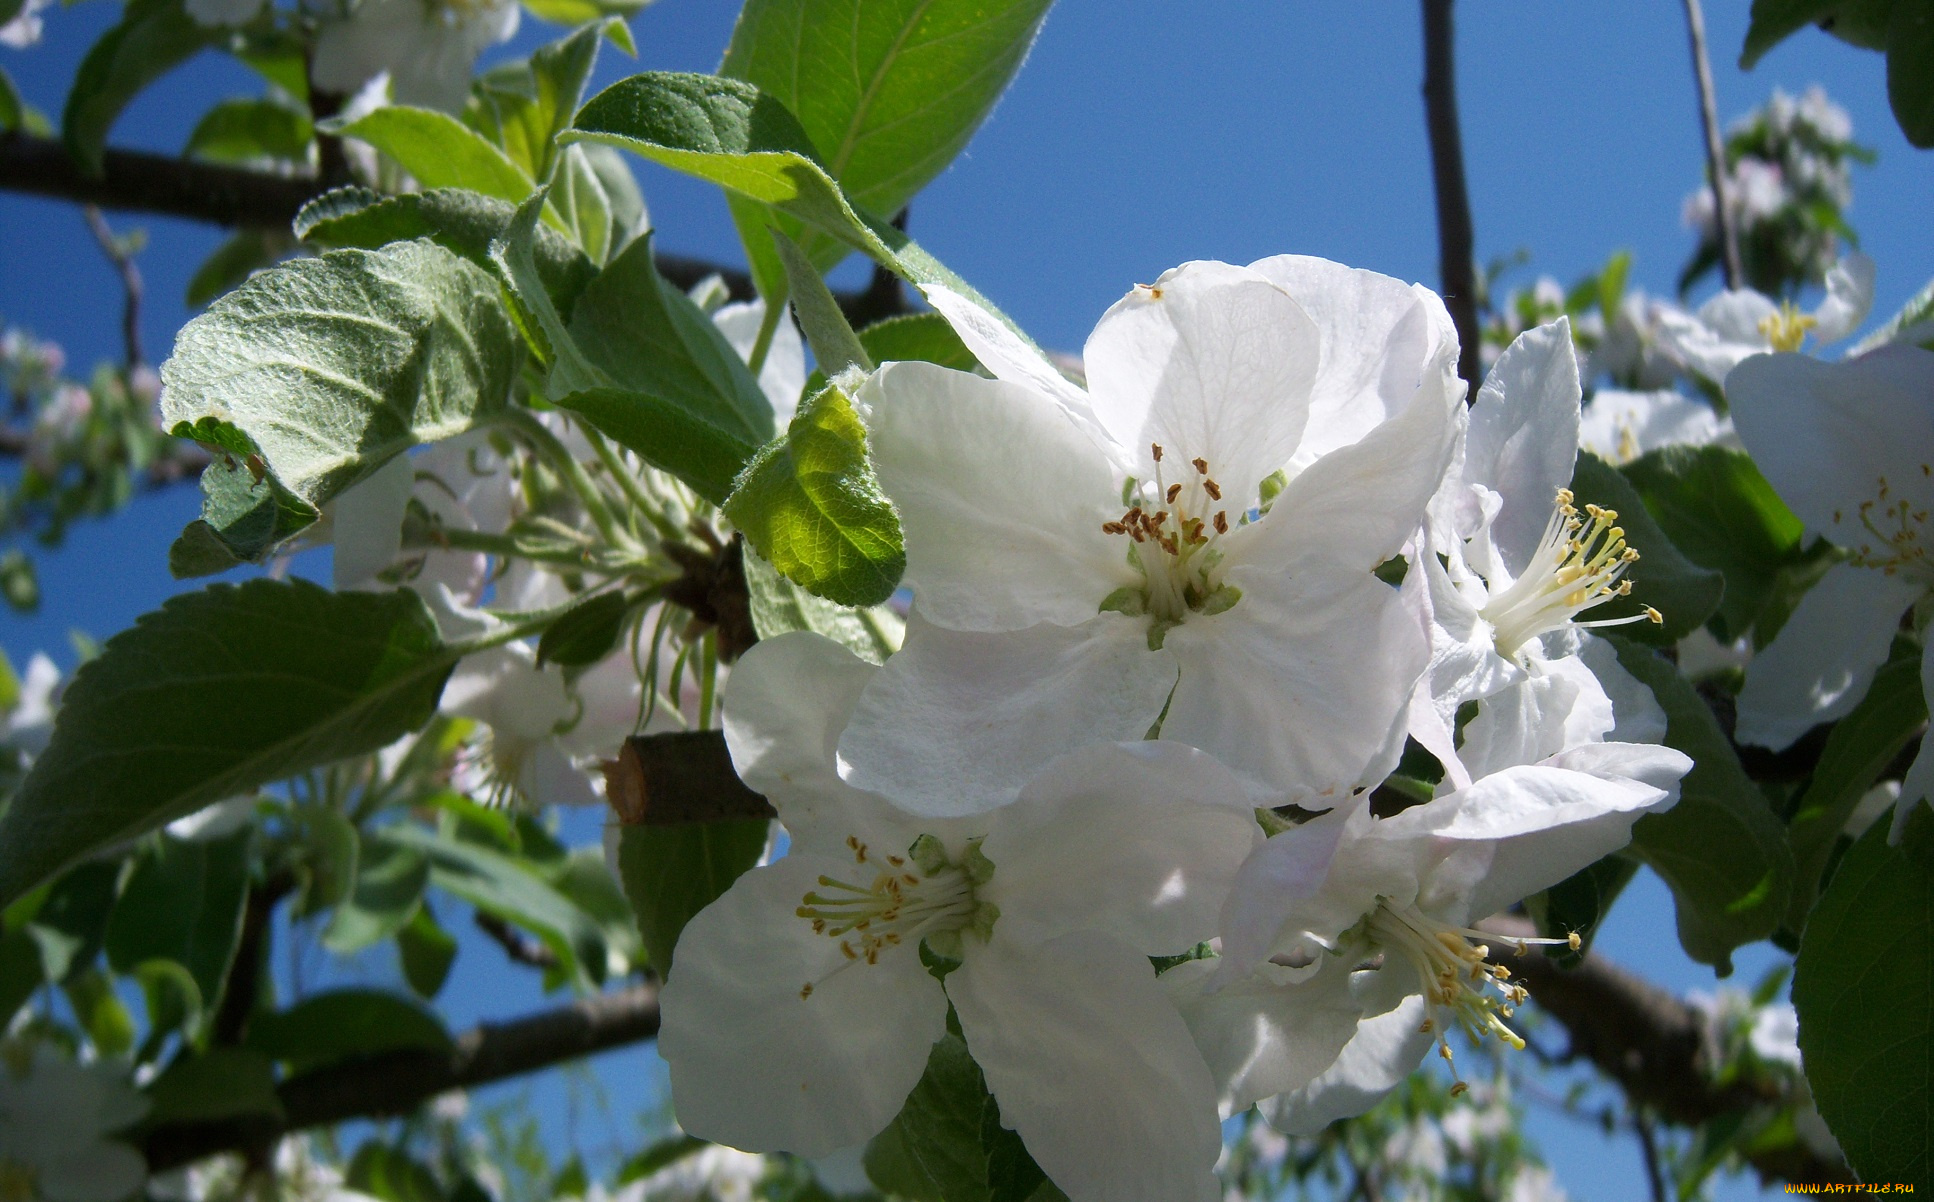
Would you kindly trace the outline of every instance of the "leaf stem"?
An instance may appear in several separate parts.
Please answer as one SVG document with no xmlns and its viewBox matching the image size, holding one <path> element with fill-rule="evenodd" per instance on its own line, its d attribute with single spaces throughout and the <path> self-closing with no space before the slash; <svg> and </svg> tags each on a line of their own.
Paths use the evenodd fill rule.
<svg viewBox="0 0 1934 1202">
<path fill-rule="evenodd" d="M 628 549 L 636 549 L 631 539 L 622 532 L 603 495 L 562 441 L 528 408 L 513 404 L 504 411 L 500 419 L 522 435 L 538 453 L 546 458 L 578 496 L 599 532 L 608 543 Z"/>
</svg>

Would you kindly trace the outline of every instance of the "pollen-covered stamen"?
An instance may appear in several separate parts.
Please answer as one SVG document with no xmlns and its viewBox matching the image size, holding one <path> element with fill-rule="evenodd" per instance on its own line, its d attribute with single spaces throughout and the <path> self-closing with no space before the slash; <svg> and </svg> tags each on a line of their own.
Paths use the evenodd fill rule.
<svg viewBox="0 0 1934 1202">
<path fill-rule="evenodd" d="M 1132 502 L 1119 520 L 1102 523 L 1103 532 L 1132 540 L 1131 560 L 1144 576 L 1144 588 L 1119 590 L 1102 601 L 1101 608 L 1151 617 L 1150 645 L 1160 646 L 1162 633 L 1192 613 L 1215 613 L 1227 609 L 1240 597 L 1237 591 L 1220 583 L 1218 568 L 1222 557 L 1215 545 L 1221 536 L 1247 519 L 1240 511 L 1233 523 L 1227 509 L 1215 505 L 1223 499 L 1222 486 L 1209 475 L 1209 464 L 1200 456 L 1190 462 L 1195 474 L 1184 481 L 1168 482 L 1163 465 L 1166 457 L 1161 444 L 1150 444 L 1156 477 L 1151 490 L 1147 484 L 1131 489 L 1123 499 Z"/>
<path fill-rule="evenodd" d="M 905 855 L 877 856 L 854 835 L 846 840 L 863 879 L 870 871 L 870 882 L 864 885 L 826 875 L 818 876 L 816 889 L 805 894 L 795 915 L 810 922 L 813 932 L 838 940 L 843 959 L 828 976 L 856 963 L 875 964 L 883 953 L 898 946 L 916 946 L 923 939 L 954 935 L 969 928 L 987 936 L 998 913 L 996 907 L 977 901 L 974 889 L 992 876 L 992 867 L 973 840 L 958 863 L 949 859 L 936 837 L 922 834 Z M 826 978 L 803 985 L 799 996 L 806 1000 Z"/>
<path fill-rule="evenodd" d="M 1876 477 L 1875 496 L 1862 502 L 1854 512 L 1855 523 L 1847 523 L 1845 511 L 1836 510 L 1833 515 L 1833 539 L 1853 552 L 1851 562 L 1859 566 L 1879 569 L 1889 576 L 1906 572 L 1934 584 L 1934 561 L 1930 561 L 1925 537 L 1930 510 L 1915 505 L 1911 500 L 1898 494 L 1886 476 Z M 1934 469 L 1925 463 L 1920 467 L 1924 478 L 1934 474 Z"/>
<path fill-rule="evenodd" d="M 1795 352 L 1799 350 L 1809 332 L 1817 326 L 1818 322 L 1814 316 L 1800 313 L 1790 300 L 1782 302 L 1779 312 L 1762 319 L 1757 326 L 1760 333 L 1766 337 L 1775 351 L 1784 352 Z"/>
<path fill-rule="evenodd" d="M 1631 582 L 1622 578 L 1630 565 L 1639 559 L 1639 553 L 1627 545 L 1615 511 L 1588 504 L 1581 520 L 1570 490 L 1559 489 L 1547 528 L 1523 573 L 1489 600 L 1480 615 L 1493 626 L 1496 647 L 1500 655 L 1515 656 L 1527 642 L 1544 634 L 1571 626 L 1589 628 L 1643 621 L 1662 622 L 1662 616 L 1648 605 L 1643 613 L 1624 618 L 1580 622 L 1575 619 L 1585 610 L 1631 592 Z"/>
<path fill-rule="evenodd" d="M 1410 905 L 1395 906 L 1383 900 L 1363 923 L 1364 936 L 1388 952 L 1400 953 L 1413 965 L 1423 988 L 1428 1014 L 1420 1032 L 1437 1035 L 1439 1052 L 1455 1076 L 1454 1057 L 1446 1036 L 1453 1026 L 1462 1028 L 1476 1043 L 1491 1035 L 1514 1049 L 1523 1050 L 1525 1041 L 1504 1023 L 1529 994 L 1501 967 L 1490 963 L 1487 933 L 1437 922 Z M 1534 938 L 1511 940 L 1520 956 L 1533 944 L 1564 946 L 1576 951 L 1582 944 L 1576 933 L 1564 939 Z M 1454 1096 L 1468 1088 L 1460 1079 L 1451 1087 Z"/>
</svg>

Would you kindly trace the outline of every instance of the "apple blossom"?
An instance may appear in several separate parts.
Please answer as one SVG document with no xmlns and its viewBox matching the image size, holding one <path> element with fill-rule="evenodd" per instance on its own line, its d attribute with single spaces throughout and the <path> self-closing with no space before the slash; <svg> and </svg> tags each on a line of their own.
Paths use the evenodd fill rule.
<svg viewBox="0 0 1934 1202">
<path fill-rule="evenodd" d="M 1751 661 L 1738 702 L 1738 737 L 1744 742 L 1784 749 L 1816 724 L 1845 716 L 1860 701 L 1890 649 L 1904 612 L 1934 591 L 1934 561 L 1930 561 L 1926 526 L 1934 501 L 1934 429 L 1927 402 L 1934 393 L 1934 351 L 1896 343 L 1836 364 L 1796 354 L 1763 355 L 1746 360 L 1735 370 L 1727 389 L 1739 432 L 1763 474 L 1811 532 L 1826 537 L 1848 553 L 1805 595 L 1774 639 Z M 1934 791 L 1934 760 L 1923 751 L 1903 779 L 1893 833 L 1897 837 L 1913 804 Z M 1922 653 L 1923 690 L 1934 694 L 1934 653 Z"/>
<path fill-rule="evenodd" d="M 1435 296 L 1388 278 L 1315 259 L 1280 257 L 1247 267 L 1191 262 L 1132 292 L 1104 315 L 1085 347 L 1086 392 L 970 301 L 934 287 L 927 293 L 996 380 L 920 363 L 887 364 L 859 390 L 879 479 L 902 515 L 913 608 L 904 645 L 865 692 L 839 745 L 844 776 L 924 815 L 953 816 L 1000 805 L 1048 759 L 1089 743 L 1141 738 L 1149 731 L 1211 751 L 1271 803 L 1338 796 L 1386 770 L 1401 742 L 1401 707 L 1426 653 L 1419 626 L 1372 571 L 1405 544 L 1442 472 L 1463 390 L 1455 375 L 1456 339 Z"/>
<path fill-rule="evenodd" d="M 1619 466 L 1661 447 L 1677 445 L 1698 446 L 1737 443 L 1731 418 L 1717 413 L 1709 402 L 1669 389 L 1640 392 L 1605 389 L 1597 390 L 1583 409 L 1579 431 L 1579 448 Z"/>
<path fill-rule="evenodd" d="M 106 1062 L 80 1065 L 47 1045 L 8 1041 L 0 1047 L 0 1195 L 10 1199 L 36 1198 L 51 1202 L 117 1202 L 139 1188 L 147 1174 L 141 1153 L 112 1136 L 137 1122 L 148 1110 L 148 1101 L 127 1083 L 125 1069 Z"/>
<path fill-rule="evenodd" d="M 1717 385 L 1724 385 L 1731 370 L 1750 355 L 1771 351 L 1796 352 L 1810 334 L 1819 345 L 1844 339 L 1865 320 L 1873 300 L 1875 265 L 1868 257 L 1855 253 L 1844 257 L 1825 275 L 1826 296 L 1812 313 L 1801 313 L 1789 302 L 1780 304 L 1752 290 L 1725 291 L 1713 297 L 1693 315 L 1676 309 L 1662 309 L 1659 316 L 1662 342 L 1690 372 Z"/>
<path fill-rule="evenodd" d="M 389 74 L 391 97 L 396 103 L 459 112 L 470 92 L 470 74 L 480 53 L 516 34 L 521 8 L 508 0 L 362 0 L 338 17 L 322 22 L 310 70 L 314 86 L 335 92 L 354 93 L 377 75 Z"/>
<path fill-rule="evenodd" d="M 740 776 L 770 799 L 792 839 L 785 857 L 749 872 L 684 928 L 664 990 L 660 1050 L 670 1065 L 674 1105 L 685 1130 L 731 1146 L 821 1156 L 867 1139 L 888 1125 L 921 1076 L 951 1006 L 1001 1112 L 1048 1175 L 1076 1202 L 1217 1198 L 1212 1170 L 1221 1146 L 1211 1078 L 1146 957 L 1183 952 L 1213 933 L 1216 912 L 1240 864 L 1262 839 L 1240 782 L 1203 752 L 1167 742 L 1088 746 L 1048 765 L 1005 808 L 966 819 L 919 818 L 838 779 L 833 748 L 854 702 L 880 670 L 817 634 L 798 632 L 761 642 L 741 660 L 727 688 L 726 737 Z M 927 956 L 958 962 L 940 981 L 928 970 Z"/>
</svg>

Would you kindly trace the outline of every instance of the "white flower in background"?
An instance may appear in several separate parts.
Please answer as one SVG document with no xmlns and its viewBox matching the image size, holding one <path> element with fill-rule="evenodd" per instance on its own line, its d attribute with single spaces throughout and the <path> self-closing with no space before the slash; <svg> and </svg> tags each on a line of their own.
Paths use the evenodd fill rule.
<svg viewBox="0 0 1934 1202">
<path fill-rule="evenodd" d="M 125 1069 L 109 1063 L 78 1064 L 45 1045 L 9 1041 L 0 1046 L 0 1196 L 9 1199 L 35 1198 L 50 1202 L 119 1202 L 140 1187 L 146 1176 L 146 1163 L 135 1149 L 110 1137 L 137 1122 L 148 1110 L 148 1102 L 127 1083 Z"/>
<path fill-rule="evenodd" d="M 1222 959 L 1182 964 L 1165 975 L 1234 1111 L 1271 1097 L 1263 1112 L 1283 1131 L 1302 1134 L 1366 1109 L 1410 1073 L 1434 1042 L 1449 1062 L 1449 1030 L 1520 1044 L 1504 1020 L 1522 999 L 1522 990 L 1488 962 L 1488 939 L 1471 924 L 1559 881 L 1624 845 L 1638 816 L 1673 804 L 1691 760 L 1671 748 L 1628 742 L 1571 742 L 1561 719 L 1544 732 L 1544 742 L 1511 748 L 1477 729 L 1464 748 L 1475 782 L 1384 819 L 1362 806 L 1331 812 L 1274 837 L 1244 866 L 1224 912 Z"/>
<path fill-rule="evenodd" d="M 1579 449 L 1595 454 L 1615 465 L 1621 465 L 1661 447 L 1676 445 L 1699 446 L 1737 443 L 1730 416 L 1720 416 L 1709 402 L 1670 389 L 1641 392 L 1600 389 L 1584 407 L 1579 430 Z"/>
<path fill-rule="evenodd" d="M 1504 1202 L 1569 1202 L 1569 1195 L 1558 1183 L 1554 1174 L 1546 1165 L 1524 1164 L 1518 1167 L 1509 1184 Z"/>
<path fill-rule="evenodd" d="M 866 691 L 839 745 L 844 776 L 924 815 L 955 816 L 1000 805 L 1048 759 L 1089 743 L 1142 738 L 1149 731 L 1211 751 L 1272 803 L 1336 796 L 1383 774 L 1401 743 L 1401 708 L 1425 656 L 1421 629 L 1371 571 L 1405 544 L 1442 472 L 1463 390 L 1455 375 L 1456 341 L 1440 302 L 1425 290 L 1320 260 L 1286 257 L 1245 267 L 1191 262 L 1132 292 L 1104 316 L 1085 347 L 1086 392 L 976 305 L 936 287 L 927 294 L 997 380 L 916 362 L 888 364 L 860 389 L 876 468 L 904 523 L 913 608 L 904 645 Z"/>
<path fill-rule="evenodd" d="M 497 534 L 503 532 L 520 506 L 519 487 L 509 461 L 493 446 L 489 432 L 479 430 L 429 446 L 416 455 L 400 454 L 331 502 L 334 587 L 339 590 L 389 588 L 380 576 L 402 557 L 401 534 L 405 513 L 414 498 L 444 530 Z M 450 548 L 411 551 L 412 569 L 406 583 L 426 594 L 441 583 L 470 605 L 480 602 L 489 577 L 489 558 L 482 552 Z"/>
<path fill-rule="evenodd" d="M 1569 490 L 1579 441 L 1579 382 L 1568 322 L 1563 318 L 1520 335 L 1500 358 L 1472 406 L 1455 463 L 1431 505 L 1429 524 L 1406 581 L 1405 597 L 1421 612 L 1432 634 L 1432 660 L 1411 701 L 1410 734 L 1444 764 L 1447 784 L 1461 788 L 1474 778 L 1453 742 L 1458 709 L 1471 700 L 1497 699 L 1493 719 L 1501 745 L 1537 740 L 1552 721 L 1573 721 L 1573 743 L 1599 738 L 1614 725 L 1610 692 L 1640 702 L 1645 691 L 1606 654 L 1595 654 L 1589 667 L 1578 655 L 1590 645 L 1586 628 L 1659 618 L 1654 612 L 1621 619 L 1585 618 L 1594 607 L 1630 592 L 1626 574 L 1639 555 L 1625 543 L 1616 512 L 1585 503 L 1582 516 Z"/>
<path fill-rule="evenodd" d="M 342 16 L 323 21 L 311 66 L 311 81 L 317 89 L 344 94 L 355 93 L 374 77 L 388 73 L 393 102 L 459 113 L 469 95 L 471 73 L 481 52 L 508 39 L 517 31 L 521 9 L 515 0 L 361 0 Z"/>
<path fill-rule="evenodd" d="M 611 1196 L 611 1202 L 753 1202 L 755 1191 L 767 1173 L 766 1157 L 720 1145 L 709 1145 L 680 1158 L 648 1175 L 628 1183 Z"/>
<path fill-rule="evenodd" d="M 13 18 L 0 26 L 0 44 L 17 49 L 26 49 L 39 42 L 43 30 L 43 19 L 38 15 L 40 11 L 50 6 L 53 0 L 26 0 Z"/>
<path fill-rule="evenodd" d="M 475 720 L 488 728 L 488 733 L 460 763 L 455 783 L 466 794 L 498 805 L 518 796 L 536 805 L 594 805 L 603 798 L 592 774 L 580 770 L 555 737 L 577 712 L 560 668 L 536 665 L 533 651 L 525 644 L 512 644 L 466 656 L 449 678 L 440 705 L 442 712 Z"/>
<path fill-rule="evenodd" d="M 44 750 L 52 732 L 61 677 L 58 667 L 43 653 L 37 652 L 30 658 L 25 678 L 18 681 L 18 692 L 11 706 L 0 720 L 0 742 L 30 757 L 36 756 Z"/>
<path fill-rule="evenodd" d="M 1801 313 L 1789 302 L 1780 304 L 1757 292 L 1746 290 L 1720 292 L 1693 314 L 1665 307 L 1658 312 L 1662 343 L 1688 371 L 1716 385 L 1724 385 L 1732 369 L 1749 356 L 1772 351 L 1797 351 L 1809 335 L 1821 346 L 1847 337 L 1866 319 L 1873 300 L 1875 268 L 1872 260 L 1856 252 L 1840 260 L 1826 275 L 1826 296 L 1812 313 Z"/>
<path fill-rule="evenodd" d="M 1600 335 L 1584 376 L 1587 381 L 1595 380 L 1602 374 L 1624 387 L 1645 391 L 1664 389 L 1673 383 L 1680 373 L 1679 365 L 1660 344 L 1659 316 L 1668 306 L 1647 296 L 1642 290 L 1632 289 L 1623 295 L 1616 313 Z"/>
<path fill-rule="evenodd" d="M 789 312 L 778 323 L 758 378 L 759 386 L 773 407 L 776 428 L 783 431 L 795 413 L 807 379 L 803 339 Z M 723 305 L 711 314 L 714 323 L 740 357 L 749 364 L 767 310 L 763 299 Z"/>
<path fill-rule="evenodd" d="M 185 0 L 184 9 L 195 22 L 205 27 L 233 27 L 247 24 L 264 8 L 264 0 Z"/>
<path fill-rule="evenodd" d="M 1847 361 L 1832 364 L 1795 354 L 1766 355 L 1743 361 L 1728 380 L 1727 395 L 1742 440 L 1766 478 L 1811 533 L 1823 536 L 1849 553 L 1805 595 L 1773 641 L 1751 662 L 1737 703 L 1739 740 L 1781 750 L 1816 724 L 1845 716 L 1864 696 L 1878 666 L 1885 661 L 1904 612 L 1934 591 L 1934 531 L 1927 528 L 1934 496 L 1934 352 L 1896 343 Z M 1934 792 L 1934 757 L 1924 748 L 1903 781 L 1893 829 L 1897 838 L 1913 803 Z M 1923 690 L 1934 697 L 1934 648 L 1922 658 Z"/>
<path fill-rule="evenodd" d="M 967 820 L 920 819 L 842 782 L 835 773 L 834 744 L 855 700 L 880 670 L 819 635 L 793 632 L 759 644 L 740 661 L 728 686 L 724 729 L 740 776 L 770 799 L 792 839 L 785 857 L 747 873 L 684 929 L 664 991 L 660 1050 L 668 1062 L 678 1122 L 695 1135 L 741 1147 L 821 1156 L 866 1140 L 889 1124 L 920 1077 L 951 1005 L 1001 1112 L 1051 1179 L 1076 1202 L 1215 1202 L 1213 1168 L 1221 1149 L 1214 1087 L 1181 1019 L 1149 968 L 1149 955 L 1182 953 L 1213 933 L 1216 913 L 1240 864 L 1262 839 L 1240 782 L 1203 752 L 1166 742 L 1089 746 L 1050 765 L 1008 807 Z M 921 945 L 959 962 L 941 984 L 922 961 Z"/>
</svg>

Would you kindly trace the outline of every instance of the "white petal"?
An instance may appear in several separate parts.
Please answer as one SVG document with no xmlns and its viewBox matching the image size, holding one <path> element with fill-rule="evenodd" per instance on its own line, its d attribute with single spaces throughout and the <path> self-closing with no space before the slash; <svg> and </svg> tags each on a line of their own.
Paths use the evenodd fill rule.
<svg viewBox="0 0 1934 1202">
<path fill-rule="evenodd" d="M 1115 439 L 1137 457 L 1141 479 L 1155 478 L 1148 445 L 1160 443 L 1171 458 L 1166 465 L 1171 479 L 1182 479 L 1190 460 L 1202 457 L 1229 497 L 1243 507 L 1256 497 L 1259 481 L 1288 463 L 1303 435 L 1319 353 L 1317 328 L 1300 306 L 1283 291 L 1254 271 L 1221 263 L 1193 262 L 1164 273 L 1154 286 L 1136 289 L 1108 310 L 1091 335 L 1084 352 L 1089 391 L 1099 417 Z"/>
<path fill-rule="evenodd" d="M 796 411 L 807 378 L 802 337 L 789 312 L 779 320 L 758 377 L 760 388 L 773 408 L 776 426 L 782 431 Z M 765 301 L 759 300 L 724 305 L 712 314 L 712 320 L 742 360 L 749 362 L 765 317 Z"/>
<path fill-rule="evenodd" d="M 439 706 L 444 712 L 482 721 L 500 733 L 525 740 L 549 736 L 558 725 L 572 717 L 576 710 L 567 693 L 562 672 L 554 666 L 536 667 L 530 649 L 520 643 L 479 652 L 463 658 L 447 683 Z"/>
<path fill-rule="evenodd" d="M 1234 1114 L 1265 1098 L 1302 1087 L 1331 1066 L 1356 1031 L 1363 1012 L 1349 988 L 1349 975 L 1339 963 L 1301 983 L 1288 982 L 1288 970 L 1266 962 L 1255 974 L 1212 993 L 1205 986 L 1216 965 L 1204 959 L 1176 966 L 1159 979 L 1178 1005 L 1198 1046 L 1220 1087 L 1223 1111 Z"/>
<path fill-rule="evenodd" d="M 1611 644 L 1587 633 L 1581 641 L 1579 656 L 1594 674 L 1613 707 L 1614 726 L 1602 736 L 1608 740 L 1633 743 L 1655 743 L 1663 741 L 1667 727 L 1666 717 L 1650 689 L 1622 667 Z"/>
<path fill-rule="evenodd" d="M 915 814 L 950 818 L 986 811 L 1011 800 L 1030 777 L 1053 758 L 1088 743 L 1139 740 L 1160 714 L 1174 684 L 1178 661 L 1170 650 L 1148 650 L 1144 622 L 1109 612 L 1074 628 L 1045 624 L 1007 634 L 960 633 L 927 622 L 917 608 L 909 618 L 905 643 L 864 690 L 839 744 L 841 774 L 850 784 L 882 794 Z"/>
<path fill-rule="evenodd" d="M 1825 275 L 1827 295 L 1813 314 L 1816 324 L 1812 332 L 1818 343 L 1830 343 L 1847 337 L 1866 319 L 1873 303 L 1876 268 L 1873 259 L 1855 251 L 1844 257 Z"/>
<path fill-rule="evenodd" d="M 1239 577 L 1238 556 L 1269 569 L 1296 573 L 1317 562 L 1367 572 L 1399 552 L 1417 531 L 1449 463 L 1464 391 L 1454 376 L 1432 373 L 1405 409 L 1355 442 L 1321 457 L 1290 482 L 1261 520 L 1236 532 L 1245 535 L 1243 543 L 1229 545 L 1230 575 Z"/>
<path fill-rule="evenodd" d="M 1364 885 L 1360 893 L 1347 888 L 1324 893 L 1339 844 L 1347 836 L 1354 842 L 1373 822 L 1364 804 L 1339 808 L 1272 837 L 1242 865 L 1223 911 L 1221 956 L 1217 966 L 1217 984 L 1222 986 L 1242 978 L 1273 955 L 1286 925 L 1296 921 L 1300 930 L 1319 925 L 1340 930 L 1360 918 L 1374 901 L 1377 882 L 1346 881 L 1346 886 Z M 1331 921 L 1306 921 L 1312 908 L 1329 910 Z"/>
<path fill-rule="evenodd" d="M 1442 306 L 1433 294 L 1386 275 L 1308 256 L 1281 255 L 1251 263 L 1250 268 L 1286 291 L 1314 321 L 1321 341 L 1318 372 L 1312 386 L 1308 425 L 1290 466 L 1292 475 L 1322 454 L 1356 441 L 1410 403 L 1441 344 L 1428 305 Z"/>
<path fill-rule="evenodd" d="M 1251 803 L 1240 781 L 1207 754 L 1178 743 L 1159 741 L 1086 747 L 1054 761 L 1027 785 L 1014 804 L 997 811 L 981 849 L 997 869 L 981 895 L 999 907 L 1004 937 L 1021 932 L 1035 942 L 1083 928 L 1106 932 L 1147 955 L 1180 953 L 1213 936 L 1220 910 L 1240 865 L 1263 840 Z"/>
<path fill-rule="evenodd" d="M 1845 716 L 1865 694 L 1875 670 L 1885 660 L 1902 614 L 1926 589 L 1903 576 L 1889 576 L 1879 570 L 1836 564 L 1801 600 L 1772 643 L 1759 652 L 1749 666 L 1737 705 L 1737 737 L 1741 742 L 1783 750 L 1815 725 Z"/>
<path fill-rule="evenodd" d="M 1759 323 L 1778 314 L 1777 305 L 1755 291 L 1724 292 L 1709 300 L 1695 316 L 1665 305 L 1655 310 L 1661 348 L 1695 374 L 1717 384 L 1726 385 L 1730 372 L 1745 358 L 1770 349 L 1768 337 L 1758 329 Z"/>
<path fill-rule="evenodd" d="M 1568 319 L 1562 319 L 1524 332 L 1507 348 L 1489 374 L 1471 409 L 1465 452 L 1464 480 L 1484 485 L 1502 496 L 1502 507 L 1491 527 L 1492 541 L 1513 577 L 1521 573 L 1549 523 L 1555 493 L 1571 481 L 1579 439 L 1581 389 Z"/>
<path fill-rule="evenodd" d="M 1733 437 L 1732 419 L 1720 417 L 1708 402 L 1670 390 L 1640 392 L 1600 389 L 1583 411 L 1579 433 L 1579 447 L 1615 464 L 1622 464 L 1657 448 L 1672 445 L 1704 446 Z"/>
<path fill-rule="evenodd" d="M 1526 678 L 1522 668 L 1496 653 L 1493 628 L 1479 616 L 1478 608 L 1458 589 L 1435 554 L 1423 553 L 1411 562 L 1402 590 L 1407 603 L 1417 606 L 1430 628 L 1431 659 L 1410 701 L 1408 733 L 1438 759 L 1454 787 L 1470 784 L 1470 774 L 1456 750 L 1456 714 L 1465 702 L 1493 695 Z"/>
<path fill-rule="evenodd" d="M 1916 512 L 1934 507 L 1934 412 L 1926 399 L 1934 393 L 1934 353 L 1914 346 L 1890 345 L 1853 360 L 1833 364 L 1794 354 L 1758 356 L 1741 363 L 1726 385 L 1738 433 L 1767 479 L 1809 528 L 1855 551 L 1869 545 L 1884 557 L 1894 549 L 1863 527 L 1861 505 L 1871 503 L 1877 511 L 1905 501 Z M 1898 523 L 1887 513 L 1873 512 L 1874 524 L 1891 531 Z M 1915 547 L 1921 547 L 1922 521 L 1910 524 Z M 1882 479 L 1889 493 L 1880 497 Z"/>
<path fill-rule="evenodd" d="M 1056 407 L 1026 388 L 924 363 L 894 363 L 877 372 L 860 391 L 872 411 L 869 427 L 872 455 L 882 485 L 901 513 L 908 559 L 906 579 L 921 610 L 933 621 L 956 630 L 1018 630 L 1044 621 L 1070 627 L 1094 618 L 1104 598 L 1121 586 L 1141 583 L 1126 559 L 1128 540 L 1104 533 L 1101 525 L 1122 516 L 1120 483 L 1102 450 Z"/>
<path fill-rule="evenodd" d="M 1243 589 L 1243 599 L 1223 614 L 1191 619 L 1168 633 L 1166 644 L 1184 665 L 1163 726 L 1163 736 L 1206 749 L 1248 782 L 1262 804 L 1291 802 L 1319 809 L 1335 804 L 1370 775 L 1385 775 L 1401 745 L 1410 694 L 1428 660 L 1428 637 L 1397 592 L 1368 574 L 1311 571 L 1273 581 L 1232 568 L 1229 577 Z"/>
<path fill-rule="evenodd" d="M 1071 934 L 1043 945 L 1022 948 L 1002 938 L 997 925 L 993 940 L 970 951 L 946 984 L 967 1042 L 999 1106 L 1001 1122 L 1018 1132 L 1037 1163 L 1073 1202 L 1215 1202 L 1221 1194 L 1212 1172 L 1221 1147 L 1214 1083 L 1179 1014 L 1161 989 L 1146 958 L 1123 944 L 1092 933 Z"/>
<path fill-rule="evenodd" d="M 1273 1127 L 1292 1135 L 1313 1134 L 1336 1120 L 1365 1112 L 1414 1070 L 1435 1039 L 1419 1030 L 1426 1013 L 1422 997 L 1412 997 L 1388 1013 L 1364 1021 L 1332 1067 L 1304 1088 L 1263 1104 L 1262 1111 Z"/>
<path fill-rule="evenodd" d="M 821 873 L 849 869 L 851 861 L 794 853 L 767 867 L 752 869 L 686 926 L 676 949 L 673 971 L 661 991 L 663 1022 L 658 1048 L 669 1064 L 674 1105 L 680 1125 L 693 1135 L 749 1150 L 784 1150 L 807 1156 L 825 1155 L 875 1135 L 893 1118 L 924 1071 L 929 1048 L 945 1030 L 946 999 L 911 945 L 889 949 L 875 964 L 846 961 L 836 940 L 818 934 L 793 912 Z M 809 998 L 799 996 L 806 983 L 815 983 Z"/>
<path fill-rule="evenodd" d="M 1023 386 L 1056 402 L 1086 431 L 1097 437 L 1097 442 L 1112 443 L 1094 410 L 1089 394 L 1067 379 L 1039 350 L 1025 341 L 1002 321 L 973 300 L 938 285 L 922 285 L 921 294 L 944 317 L 983 366 L 998 379 Z M 1130 460 L 1119 465 L 1126 469 Z"/>
<path fill-rule="evenodd" d="M 380 587 L 373 578 L 396 559 L 401 550 L 401 527 L 414 485 L 414 472 L 409 455 L 400 454 L 338 496 L 333 503 L 333 584 L 338 591 L 361 587 Z"/>
</svg>

